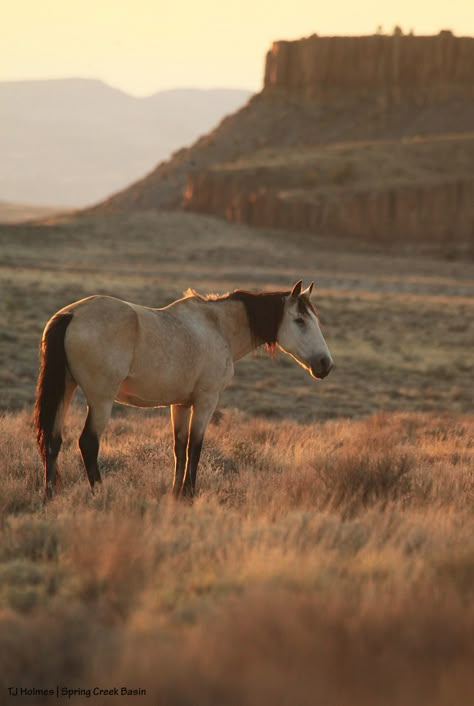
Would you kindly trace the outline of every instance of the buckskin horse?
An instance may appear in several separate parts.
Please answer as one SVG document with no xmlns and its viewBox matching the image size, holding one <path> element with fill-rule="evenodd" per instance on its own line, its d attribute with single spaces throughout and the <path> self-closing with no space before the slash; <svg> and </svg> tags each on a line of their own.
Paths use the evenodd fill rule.
<svg viewBox="0 0 474 706">
<path fill-rule="evenodd" d="M 107 296 L 95 295 L 71 304 L 58 311 L 46 324 L 41 343 L 41 363 L 36 392 L 35 421 L 38 443 L 44 466 L 45 498 L 52 498 L 58 480 L 57 459 L 62 442 L 62 427 L 71 400 L 77 386 L 81 387 L 87 402 L 87 417 L 78 443 L 91 489 L 101 480 L 98 464 L 100 438 L 109 419 L 113 402 L 140 407 L 170 406 L 174 440 L 174 466 L 173 496 L 192 496 L 195 492 L 198 465 L 205 431 L 217 404 L 220 392 L 229 384 L 234 372 L 234 363 L 262 344 L 274 350 L 277 346 L 291 356 L 315 378 L 325 378 L 333 366 L 333 361 L 320 329 L 316 311 L 310 300 L 313 284 L 303 291 L 301 279 L 291 290 L 253 293 L 241 289 L 222 296 L 201 296 L 191 289 L 180 299 L 163 308 L 149 308 Z"/>
</svg>

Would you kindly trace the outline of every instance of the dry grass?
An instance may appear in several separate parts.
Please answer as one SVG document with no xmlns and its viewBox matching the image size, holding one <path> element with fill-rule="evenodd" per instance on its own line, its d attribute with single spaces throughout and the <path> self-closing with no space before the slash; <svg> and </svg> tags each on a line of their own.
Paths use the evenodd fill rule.
<svg viewBox="0 0 474 706">
<path fill-rule="evenodd" d="M 3 480 L 0 551 L 0 692 L 12 684 L 35 687 L 112 685 L 147 688 L 143 702 L 169 706 L 185 704 L 379 704 L 467 704 L 472 700 L 474 545 L 473 419 L 463 417 L 384 413 L 359 421 L 330 421 L 316 425 L 258 420 L 233 412 L 224 412 L 211 424 L 201 466 L 200 495 L 192 506 L 171 501 L 168 495 L 171 478 L 170 431 L 166 417 L 134 414 L 114 419 L 105 435 L 102 452 L 105 483 L 96 497 L 89 494 L 75 444 L 84 412 L 74 408 L 62 457 L 63 493 L 45 508 L 41 500 L 41 469 L 27 412 L 2 418 L 0 445 Z"/>
<path fill-rule="evenodd" d="M 0 703 L 57 703 L 57 698 L 7 698 L 7 686 L 38 688 L 112 686 L 147 689 L 147 696 L 120 700 L 168 706 L 320 706 L 466 706 L 474 701 L 473 677 L 474 498 L 472 394 L 472 265 L 414 253 L 384 256 L 360 244 L 254 231 L 191 215 L 143 213 L 127 218 L 86 220 L 49 226 L 0 227 L 0 406 L 5 412 L 0 422 Z M 316 303 L 337 368 L 319 385 L 285 357 L 250 356 L 238 365 L 235 383 L 224 395 L 207 435 L 200 469 L 199 496 L 192 506 L 173 503 L 169 497 L 172 471 L 171 432 L 167 413 L 117 410 L 104 436 L 100 457 L 106 481 L 99 495 L 90 496 L 75 443 L 85 416 L 79 399 L 71 412 L 61 463 L 64 492 L 45 508 L 42 501 L 42 473 L 30 420 L 37 369 L 37 344 L 47 318 L 66 303 L 98 291 L 154 306 L 165 305 L 190 285 L 203 292 L 223 292 L 235 287 L 280 288 L 303 276 L 318 283 Z M 84 703 L 85 695 L 66 702 Z"/>
</svg>

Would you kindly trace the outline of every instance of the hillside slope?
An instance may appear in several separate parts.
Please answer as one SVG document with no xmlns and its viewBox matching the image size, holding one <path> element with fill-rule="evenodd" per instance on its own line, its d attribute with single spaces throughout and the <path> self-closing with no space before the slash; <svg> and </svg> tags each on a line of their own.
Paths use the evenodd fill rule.
<svg viewBox="0 0 474 706">
<path fill-rule="evenodd" d="M 241 110 L 223 121 L 214 131 L 197 141 L 191 148 L 179 151 L 168 161 L 161 164 L 144 179 L 100 205 L 100 209 L 110 210 L 185 207 L 247 222 L 274 226 L 331 229 L 335 224 L 300 215 L 306 206 L 289 219 L 278 210 L 257 205 L 247 220 L 245 209 L 231 208 L 221 200 L 222 193 L 228 189 L 230 165 L 255 158 L 256 151 L 266 159 L 269 153 L 288 160 L 287 181 L 278 183 L 279 193 L 284 194 L 293 184 L 291 150 L 311 150 L 316 161 L 311 168 L 317 168 L 324 152 L 313 149 L 340 143 L 372 142 L 371 153 L 381 147 L 379 159 L 387 153 L 386 142 L 450 135 L 465 135 L 471 141 L 474 124 L 474 39 L 454 37 L 444 32 L 432 37 L 314 37 L 294 42 L 276 42 L 267 56 L 264 89 Z M 436 194 L 427 198 L 447 201 L 450 209 L 459 207 L 458 191 L 463 191 L 461 207 L 469 209 L 460 216 L 463 223 L 473 222 L 469 208 L 474 168 L 471 160 L 460 177 L 454 161 L 443 179 L 438 180 Z M 268 170 L 260 169 L 251 180 L 234 179 L 230 202 L 255 202 L 261 194 L 274 196 Z M 423 151 L 425 157 L 435 145 L 428 159 L 435 171 L 452 157 L 428 140 Z M 417 191 L 407 199 L 425 203 L 424 179 L 429 170 L 417 169 L 420 179 L 403 186 Z M 430 226 L 418 220 L 412 225 L 420 238 L 431 237 Z M 388 230 L 392 233 L 405 226 L 403 219 Z M 372 228 L 386 228 L 384 221 L 376 218 Z M 350 219 L 343 233 L 355 234 Z M 350 188 L 359 186 L 355 174 Z M 467 226 L 460 236 L 470 235 L 470 230 Z M 390 179 L 386 184 L 388 190 L 394 190 Z M 451 211 L 446 211 L 444 222 L 449 220 Z M 444 183 L 449 194 L 444 195 Z"/>
</svg>

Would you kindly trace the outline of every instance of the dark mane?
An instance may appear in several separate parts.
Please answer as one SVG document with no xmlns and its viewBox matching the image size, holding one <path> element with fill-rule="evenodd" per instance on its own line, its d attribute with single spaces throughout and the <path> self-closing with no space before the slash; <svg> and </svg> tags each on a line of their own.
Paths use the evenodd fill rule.
<svg viewBox="0 0 474 706">
<path fill-rule="evenodd" d="M 239 301 L 243 303 L 245 307 L 249 324 L 251 335 L 256 345 L 265 344 L 271 346 L 276 343 L 277 334 L 283 317 L 285 299 L 291 292 L 285 291 L 254 293 L 243 290 L 237 290 L 220 299 L 220 301 L 227 300 Z"/>
<path fill-rule="evenodd" d="M 221 302 L 226 301 L 240 301 L 245 305 L 251 335 L 255 345 L 265 344 L 271 349 L 275 346 L 277 335 L 283 316 L 285 298 L 290 295 L 290 291 L 280 291 L 255 293 L 240 289 L 222 296 L 209 294 L 205 296 L 199 294 L 194 290 L 190 289 L 185 292 L 185 296 L 193 296 L 205 301 Z M 309 299 L 299 297 L 298 302 L 298 310 L 300 314 L 304 315 L 311 311 L 317 316 L 316 311 Z"/>
</svg>

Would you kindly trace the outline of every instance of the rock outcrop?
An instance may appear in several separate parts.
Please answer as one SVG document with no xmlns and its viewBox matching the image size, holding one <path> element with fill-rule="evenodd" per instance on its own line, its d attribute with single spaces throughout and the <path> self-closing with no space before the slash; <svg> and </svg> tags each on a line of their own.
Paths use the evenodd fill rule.
<svg viewBox="0 0 474 706">
<path fill-rule="evenodd" d="M 445 31 L 435 36 L 312 37 L 292 42 L 275 42 L 267 56 L 264 87 L 241 111 L 225 119 L 214 131 L 156 168 L 151 174 L 101 205 L 99 209 L 185 208 L 259 226 L 280 227 L 327 234 L 384 239 L 437 240 L 469 239 L 474 235 L 473 191 L 474 160 L 453 159 L 453 153 L 436 145 L 436 138 L 442 136 L 447 145 L 451 136 L 464 137 L 471 155 L 474 130 L 474 38 L 458 38 Z M 340 162 L 333 164 L 335 176 L 323 166 L 333 145 L 352 147 L 357 153 L 355 170 Z M 364 178 L 365 143 L 382 156 L 375 179 Z M 404 143 L 428 137 L 423 153 L 403 148 Z M 298 150 L 311 154 L 306 164 L 294 156 Z M 464 144 L 461 138 L 454 150 L 459 157 Z M 384 171 L 384 155 L 395 167 Z M 406 156 L 408 165 L 420 164 L 420 169 L 402 165 Z M 319 175 L 316 183 L 310 180 L 315 173 Z M 401 163 L 392 157 L 399 152 Z"/>
<path fill-rule="evenodd" d="M 185 207 L 197 212 L 215 214 L 230 221 L 239 222 L 258 227 L 279 228 L 323 234 L 349 236 L 381 242 L 397 240 L 413 242 L 427 240 L 439 242 L 474 240 L 474 181 L 454 180 L 448 183 L 391 186 L 384 190 L 340 191 L 338 196 L 320 193 L 281 191 L 269 188 L 251 191 L 246 188 L 236 188 L 236 182 L 224 177 L 209 174 L 190 184 L 185 193 Z"/>
<path fill-rule="evenodd" d="M 263 227 L 274 227 L 378 240 L 463 240 L 474 237 L 474 133 L 469 135 L 393 141 L 376 141 L 308 149 L 285 150 L 280 153 L 258 153 L 248 160 L 213 168 L 189 178 L 184 194 L 184 206 L 194 211 L 213 213 L 226 219 Z"/>
<path fill-rule="evenodd" d="M 264 87 L 300 93 L 306 96 L 327 101 L 345 101 L 354 96 L 378 96 L 382 101 L 397 102 L 408 99 L 420 103 L 431 101 L 444 100 L 458 96 L 474 96 L 474 38 L 453 36 L 450 31 L 442 31 L 437 36 L 382 35 L 347 37 L 320 37 L 316 35 L 301 40 L 275 42 L 267 55 Z"/>
</svg>

